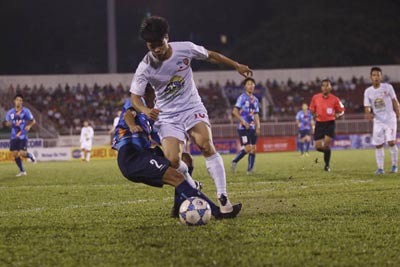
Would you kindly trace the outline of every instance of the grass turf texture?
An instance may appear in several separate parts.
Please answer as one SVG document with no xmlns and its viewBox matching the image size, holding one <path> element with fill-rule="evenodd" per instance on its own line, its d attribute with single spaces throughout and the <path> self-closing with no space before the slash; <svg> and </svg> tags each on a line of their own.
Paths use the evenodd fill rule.
<svg viewBox="0 0 400 267">
<path fill-rule="evenodd" d="M 232 202 L 241 201 L 245 207 L 236 220 L 212 221 L 204 227 L 188 227 L 169 217 L 173 192 L 172 188 L 157 189 L 130 182 L 122 177 L 114 160 L 97 160 L 87 164 L 79 162 L 60 162 L 25 164 L 28 173 L 27 177 L 16 178 L 17 168 L 15 164 L 1 163 L 0 195 L 0 266 L 339 266 L 400 266 L 400 174 L 375 175 L 374 150 L 356 151 L 332 151 L 332 173 L 323 172 L 323 163 L 314 164 L 314 160 L 317 155 L 322 162 L 322 154 L 311 153 L 310 157 L 301 157 L 296 153 L 257 154 L 255 167 L 256 175 L 246 176 L 247 157 L 240 161 L 236 175 L 228 172 L 233 155 L 224 156 L 228 177 L 228 187 Z M 203 157 L 195 157 L 195 167 L 194 176 L 205 184 L 204 192 L 215 200 L 214 186 L 205 169 Z M 387 152 L 386 163 L 390 161 Z"/>
</svg>

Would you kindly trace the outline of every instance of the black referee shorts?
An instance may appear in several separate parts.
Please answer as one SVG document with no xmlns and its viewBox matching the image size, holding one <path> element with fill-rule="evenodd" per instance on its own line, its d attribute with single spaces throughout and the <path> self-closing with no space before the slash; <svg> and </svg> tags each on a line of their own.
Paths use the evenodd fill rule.
<svg viewBox="0 0 400 267">
<path fill-rule="evenodd" d="M 335 136 L 335 120 L 331 120 L 333 121 L 319 122 L 317 121 L 315 125 L 314 140 L 317 140 L 324 139 L 326 135 L 327 136 L 331 137 L 333 139 Z"/>
</svg>

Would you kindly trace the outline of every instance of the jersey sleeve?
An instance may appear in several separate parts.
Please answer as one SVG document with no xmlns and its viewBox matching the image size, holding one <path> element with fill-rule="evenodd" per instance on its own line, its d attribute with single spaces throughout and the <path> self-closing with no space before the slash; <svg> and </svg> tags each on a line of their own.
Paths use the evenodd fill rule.
<svg viewBox="0 0 400 267">
<path fill-rule="evenodd" d="M 297 119 L 299 122 L 300 118 L 301 112 L 299 112 L 301 111 L 297 112 L 295 119 L 296 117 L 296 121 Z"/>
<path fill-rule="evenodd" d="M 31 111 L 27 108 L 26 109 L 26 113 L 28 117 L 28 120 L 33 121 L 34 119 L 34 117 Z"/>
<path fill-rule="evenodd" d="M 254 111 L 256 114 L 259 113 L 259 103 L 258 99 L 256 100 L 255 111 Z"/>
<path fill-rule="evenodd" d="M 242 108 L 243 104 L 243 95 L 240 95 L 237 99 L 235 106 L 237 108 L 240 110 Z"/>
<path fill-rule="evenodd" d="M 389 84 L 389 94 L 392 100 L 397 100 L 397 97 L 394 90 L 393 86 Z"/>
<path fill-rule="evenodd" d="M 209 55 L 208 54 L 208 50 L 206 49 L 202 46 L 197 45 L 193 43 L 189 42 L 190 51 L 192 58 L 199 60 L 205 60 L 207 59 Z"/>
<path fill-rule="evenodd" d="M 148 80 L 146 76 L 146 71 L 147 65 L 146 63 L 142 61 L 139 65 L 135 72 L 131 85 L 130 90 L 130 92 L 136 95 L 142 96 L 145 94 L 145 90 L 148 82 Z"/>
<path fill-rule="evenodd" d="M 364 102 L 363 100 L 364 104 L 364 107 L 371 107 L 371 104 L 369 98 L 368 90 L 365 90 L 364 95 Z"/>
<path fill-rule="evenodd" d="M 9 110 L 6 115 L 5 119 L 7 122 L 11 122 L 12 118 L 11 120 L 11 112 L 12 114 L 11 110 Z"/>
<path fill-rule="evenodd" d="M 338 97 L 336 97 L 337 101 L 336 102 L 335 109 L 337 113 L 343 113 L 345 110 L 344 106 Z"/>
<path fill-rule="evenodd" d="M 316 111 L 315 98 L 315 96 L 313 96 L 311 102 L 309 106 L 309 110 L 313 113 L 317 112 Z"/>
</svg>

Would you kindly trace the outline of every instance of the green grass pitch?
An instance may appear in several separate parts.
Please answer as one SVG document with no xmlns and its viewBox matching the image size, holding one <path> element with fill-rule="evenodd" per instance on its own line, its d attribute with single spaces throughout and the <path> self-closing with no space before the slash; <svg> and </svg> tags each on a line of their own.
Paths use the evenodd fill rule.
<svg viewBox="0 0 400 267">
<path fill-rule="evenodd" d="M 120 174 L 115 160 L 94 160 L 87 164 L 79 162 L 40 162 L 35 165 L 26 163 L 27 177 L 16 178 L 17 166 L 11 163 L 0 163 L 0 266 L 245 266 L 400 266 L 400 174 L 375 175 L 375 158 L 373 150 L 332 151 L 332 173 L 323 172 L 323 163 L 314 164 L 314 160 L 317 155 L 322 162 L 322 156 L 313 151 L 309 157 L 301 157 L 296 153 L 270 153 L 257 155 L 254 175 L 246 176 L 247 157 L 239 162 L 237 174 L 231 174 L 228 166 L 234 155 L 224 156 L 230 197 L 233 202 L 243 202 L 243 210 L 237 219 L 220 221 L 212 220 L 208 225 L 201 227 L 188 227 L 169 217 L 173 191 L 169 186 L 159 189 L 129 182 Z M 195 157 L 194 177 L 205 184 L 204 192 L 215 200 L 214 186 L 206 171 L 203 157 Z M 389 154 L 386 150 L 386 172 L 390 167 Z"/>
</svg>

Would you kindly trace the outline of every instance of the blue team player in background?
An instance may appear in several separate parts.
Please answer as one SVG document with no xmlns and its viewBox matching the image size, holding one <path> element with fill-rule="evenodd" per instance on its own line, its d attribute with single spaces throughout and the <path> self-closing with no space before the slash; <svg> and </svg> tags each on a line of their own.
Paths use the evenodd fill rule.
<svg viewBox="0 0 400 267">
<path fill-rule="evenodd" d="M 17 94 L 14 98 L 14 107 L 7 112 L 6 117 L 5 125 L 11 128 L 10 151 L 12 151 L 15 161 L 20 171 L 16 176 L 26 176 L 27 174 L 23 166 L 21 157 L 29 158 L 32 162 L 36 163 L 36 160 L 33 154 L 27 152 L 28 132 L 31 128 L 36 122 L 31 112 L 27 107 L 23 107 L 23 97 L 21 94 Z"/>
<path fill-rule="evenodd" d="M 159 147 L 151 148 L 151 142 L 150 137 L 153 132 L 152 127 L 146 116 L 142 113 L 137 113 L 132 107 L 129 99 L 127 99 L 121 113 L 119 122 L 116 128 L 112 147 L 118 151 L 118 165 L 122 174 L 131 181 L 138 183 L 142 183 L 156 187 L 161 187 L 165 184 L 175 187 L 175 195 L 174 208 L 178 210 L 182 202 L 187 198 L 194 196 L 199 197 L 207 201 L 210 205 L 213 216 L 218 219 L 231 218 L 236 217 L 241 209 L 241 204 L 235 205 L 232 212 L 228 213 L 220 213 L 220 209 L 210 199 L 188 182 L 184 174 L 174 168 L 170 167 L 170 163 L 163 155 L 162 151 Z"/>
<path fill-rule="evenodd" d="M 247 174 L 252 174 L 254 165 L 256 153 L 256 146 L 257 138 L 260 134 L 259 104 L 259 101 L 255 95 L 254 97 L 255 81 L 252 77 L 248 77 L 243 82 L 245 90 L 238 98 L 232 113 L 235 118 L 239 120 L 238 127 L 238 131 L 242 148 L 238 155 L 234 159 L 231 164 L 231 171 L 234 172 L 236 171 L 237 164 L 245 155 L 249 153 L 248 160 L 248 165 Z"/>
<path fill-rule="evenodd" d="M 308 156 L 309 149 L 311 140 L 311 134 L 315 124 L 312 113 L 308 110 L 308 106 L 305 102 L 302 105 L 302 110 L 299 111 L 296 116 L 296 123 L 298 127 L 299 131 L 298 138 L 299 140 L 298 145 L 302 156 L 304 155 Z"/>
</svg>

